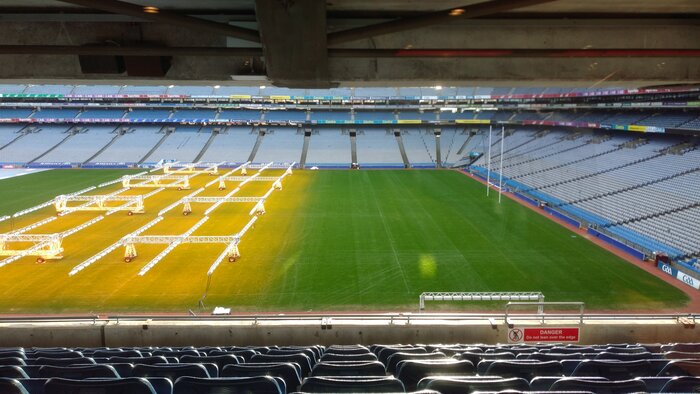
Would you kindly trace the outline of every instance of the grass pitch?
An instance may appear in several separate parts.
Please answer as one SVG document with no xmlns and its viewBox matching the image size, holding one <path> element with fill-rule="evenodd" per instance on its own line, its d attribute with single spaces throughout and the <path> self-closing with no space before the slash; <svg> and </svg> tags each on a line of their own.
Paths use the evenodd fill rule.
<svg viewBox="0 0 700 394">
<path fill-rule="evenodd" d="M 208 290 L 206 272 L 217 255 L 223 251 L 224 245 L 180 245 L 142 278 L 136 273 L 165 247 L 161 245 L 137 245 L 139 256 L 132 264 L 122 262 L 123 248 L 119 248 L 72 278 L 66 275 L 73 267 L 154 218 L 158 211 L 189 192 L 166 190 L 146 199 L 146 214 L 130 216 L 118 213 L 64 240 L 65 259 L 38 265 L 29 257 L 0 268 L 0 313 L 185 311 L 196 307 L 198 299 L 207 291 L 206 306 L 230 306 L 235 311 L 269 311 L 417 309 L 418 295 L 425 291 L 542 291 L 548 301 L 584 301 L 590 309 L 656 309 L 683 306 L 688 300 L 684 293 L 551 221 L 506 198 L 498 205 L 495 194 L 486 199 L 484 186 L 455 171 L 298 171 L 284 180 L 284 190 L 273 193 L 266 203 L 267 212 L 244 237 L 240 246 L 242 258 L 234 263 L 223 262 L 213 276 Z M 34 184 L 37 176 L 48 176 L 73 191 L 104 181 L 100 171 L 84 170 L 76 171 L 52 171 L 0 181 L 0 201 L 9 201 L 15 211 L 41 202 L 14 202 L 12 193 L 23 184 Z M 249 219 L 250 204 L 223 204 L 194 235 L 220 235 L 236 233 Z M 179 207 L 165 215 L 165 219 L 144 234 L 181 234 L 201 218 L 206 204 L 193 204 L 194 213 L 184 218 Z M 38 233 L 61 231 L 93 218 L 98 214 L 77 212 L 32 231 Z M 491 308 L 495 305 L 427 303 L 427 310 Z M 271 185 L 264 182 L 249 182 L 237 196 L 261 196 Z M 53 213 L 49 208 L 17 219 L 16 227 L 43 219 Z M 193 191 L 213 178 L 201 174 L 191 180 Z M 41 189 L 43 201 L 71 190 Z M 222 195 L 229 191 L 218 191 L 215 184 L 199 195 Z M 88 186 L 70 181 L 72 177 L 92 179 Z M 102 194 L 119 189 L 118 184 L 92 193 Z M 149 190 L 133 190 L 124 194 L 146 194 Z M 0 233 L 9 231 L 7 222 L 1 222 Z M 266 172 L 260 175 L 281 175 L 279 170 Z"/>
</svg>

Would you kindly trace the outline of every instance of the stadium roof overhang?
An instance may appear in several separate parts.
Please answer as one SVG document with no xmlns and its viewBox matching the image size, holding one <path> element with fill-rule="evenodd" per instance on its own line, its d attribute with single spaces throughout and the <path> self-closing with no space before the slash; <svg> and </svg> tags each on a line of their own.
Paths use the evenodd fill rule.
<svg viewBox="0 0 700 394">
<path fill-rule="evenodd" d="M 700 81 L 700 3 L 695 0 L 617 0 L 589 0 L 584 2 L 571 0 L 391 0 L 385 1 L 345 0 L 331 3 L 317 0 L 200 0 L 196 2 L 179 0 L 4 0 L 1 5 L 0 79 L 73 82 L 98 79 L 123 84 L 146 83 L 168 83 L 273 84 L 286 87 L 325 88 L 339 85 L 378 86 L 457 85 L 494 86 L 499 85 L 564 86 L 640 86 L 696 83 Z"/>
</svg>

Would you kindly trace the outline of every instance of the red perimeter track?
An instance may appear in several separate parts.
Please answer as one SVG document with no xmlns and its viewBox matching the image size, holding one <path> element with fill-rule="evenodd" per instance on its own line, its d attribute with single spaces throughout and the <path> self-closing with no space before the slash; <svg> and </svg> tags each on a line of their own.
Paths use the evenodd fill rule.
<svg viewBox="0 0 700 394">
<path fill-rule="evenodd" d="M 562 220 L 548 214 L 543 210 L 533 206 L 515 197 L 512 193 L 504 192 L 503 195 L 525 207 L 555 222 L 604 249 L 629 262 L 677 288 L 684 292 L 690 299 L 686 306 L 677 310 L 625 310 L 624 313 L 657 313 L 700 312 L 700 292 L 686 285 L 658 269 L 653 263 L 641 261 L 633 256 L 620 250 L 605 242 L 595 237 L 590 236 L 585 229 L 577 228 Z M 486 185 L 485 180 L 473 175 L 460 170 L 455 170 L 474 180 Z M 587 312 L 619 313 L 624 311 L 611 310 L 590 311 L 585 311 Z M 492 189 L 498 191 L 498 189 L 492 186 Z"/>
<path fill-rule="evenodd" d="M 672 277 L 662 272 L 652 264 L 641 261 L 630 255 L 588 234 L 585 229 L 579 229 L 517 198 L 513 194 L 506 192 L 503 195 L 525 207 L 555 222 L 595 244 L 677 288 L 684 292 L 690 299 L 685 307 L 677 309 L 647 310 L 586 310 L 587 313 L 632 314 L 637 313 L 642 314 L 665 313 L 700 313 L 700 292 L 684 284 Z M 353 314 L 404 313 L 410 311 L 402 310 L 378 310 L 376 311 L 318 311 L 308 312 L 304 311 L 252 312 L 235 312 L 231 315 L 240 316 L 260 316 L 269 315 L 274 316 L 282 314 L 293 315 L 311 314 L 316 315 L 321 314 L 334 315 Z M 102 319 L 111 316 L 125 315 L 134 316 L 157 316 L 161 317 L 174 316 L 188 316 L 184 313 L 172 312 L 117 313 L 108 313 L 102 312 L 95 315 Z M 34 316 L 53 317 L 86 316 L 78 313 L 66 314 L 0 314 L 0 317 L 30 318 Z M 460 170 L 454 170 L 476 181 L 486 186 L 486 182 L 482 179 Z M 445 311 L 445 313 L 458 313 L 462 312 L 475 313 L 502 313 L 502 309 L 497 311 Z M 203 317 L 211 316 L 207 313 L 202 312 L 197 315 Z M 499 190 L 492 186 L 492 190 Z"/>
</svg>

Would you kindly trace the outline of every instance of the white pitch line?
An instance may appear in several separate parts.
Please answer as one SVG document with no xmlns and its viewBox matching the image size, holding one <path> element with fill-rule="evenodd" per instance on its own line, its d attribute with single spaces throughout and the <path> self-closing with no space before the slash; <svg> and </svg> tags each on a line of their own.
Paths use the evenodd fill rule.
<svg viewBox="0 0 700 394">
<path fill-rule="evenodd" d="M 34 229 L 43 225 L 51 222 L 57 219 L 57 217 L 53 216 L 48 218 L 47 218 L 24 227 L 7 233 L 9 235 L 21 234 Z"/>
<path fill-rule="evenodd" d="M 127 235 L 123 237 L 118 241 L 101 251 L 91 257 L 87 260 L 80 264 L 76 266 L 69 272 L 68 276 L 73 276 L 76 274 L 107 255 L 119 247 L 124 245 L 122 242 L 125 237 L 137 235 L 145 231 L 159 222 L 164 218 L 161 216 L 159 216 L 154 219 L 138 229 Z"/>
<path fill-rule="evenodd" d="M 205 216 L 200 220 L 186 232 L 181 235 L 180 240 L 174 242 L 169 245 L 166 249 L 161 252 L 148 263 L 144 266 L 138 274 L 138 276 L 143 276 L 167 255 L 176 247 L 181 244 L 183 239 L 188 237 L 209 219 L 209 216 Z"/>
</svg>

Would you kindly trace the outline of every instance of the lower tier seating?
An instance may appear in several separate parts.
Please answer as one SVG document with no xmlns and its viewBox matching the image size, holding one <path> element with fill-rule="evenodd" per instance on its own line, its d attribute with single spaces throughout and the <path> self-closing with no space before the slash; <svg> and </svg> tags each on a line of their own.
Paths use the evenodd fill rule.
<svg viewBox="0 0 700 394">
<path fill-rule="evenodd" d="M 188 347 L 62 348 L 0 348 L 0 394 L 134 393 L 139 394 L 259 393 L 282 394 L 292 392 L 322 393 L 339 392 L 411 392 L 430 393 L 511 392 L 586 392 L 609 393 L 646 392 L 697 392 L 700 388 L 700 343 L 675 344 L 607 344 L 603 345 L 535 344 L 502 345 L 460 344 L 407 345 L 397 344 L 312 346 Z"/>
</svg>

